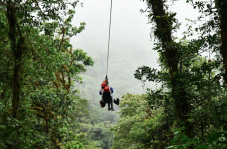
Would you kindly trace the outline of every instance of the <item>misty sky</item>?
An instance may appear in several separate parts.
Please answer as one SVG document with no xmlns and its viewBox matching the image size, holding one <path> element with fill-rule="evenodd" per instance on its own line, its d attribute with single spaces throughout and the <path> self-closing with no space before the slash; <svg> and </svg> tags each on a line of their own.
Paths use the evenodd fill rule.
<svg viewBox="0 0 227 149">
<path fill-rule="evenodd" d="M 136 61 L 138 65 L 132 68 L 132 78 L 134 72 L 138 67 L 143 65 L 147 65 L 154 68 L 159 68 L 157 61 L 158 54 L 154 51 L 152 49 L 154 41 L 150 39 L 150 30 L 152 26 L 151 24 L 146 24 L 148 23 L 148 19 L 145 14 L 141 14 L 140 9 L 146 9 L 146 3 L 139 0 L 113 0 L 112 13 L 112 18 L 110 46 L 110 59 L 115 56 L 125 52 L 125 49 L 132 49 L 133 55 L 128 54 Z M 78 48 L 82 49 L 90 55 L 97 55 L 99 50 L 106 50 L 107 54 L 108 36 L 109 18 L 110 8 L 110 4 L 111 0 L 80 0 L 84 3 L 83 7 L 76 7 L 76 12 L 75 16 L 73 20 L 73 25 L 78 26 L 80 22 L 86 22 L 86 26 L 84 31 L 71 39 L 71 44 L 72 42 L 74 48 Z M 188 29 L 184 26 L 188 23 L 185 18 L 196 20 L 198 15 L 198 13 L 190 4 L 186 4 L 186 0 L 180 0 L 173 5 L 170 9 L 174 12 L 177 12 L 176 18 L 182 23 L 180 30 L 173 35 L 181 38 L 183 37 L 182 32 Z M 125 63 L 119 61 L 119 65 Z M 106 63 L 106 59 L 103 59 L 103 62 Z M 116 48 L 118 52 L 116 54 Z M 155 86 L 152 84 L 153 88 Z"/>
</svg>

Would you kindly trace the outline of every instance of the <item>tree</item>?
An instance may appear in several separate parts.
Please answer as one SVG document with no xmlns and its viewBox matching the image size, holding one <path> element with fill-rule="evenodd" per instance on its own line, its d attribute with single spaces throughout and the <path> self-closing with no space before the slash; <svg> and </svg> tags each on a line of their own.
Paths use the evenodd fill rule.
<svg viewBox="0 0 227 149">
<path fill-rule="evenodd" d="M 0 2 L 1 11 L 0 12 L 1 17 L 0 22 L 2 36 L 3 40 L 0 41 L 1 49 L 1 80 L 1 84 L 0 89 L 2 93 L 0 120 L 1 138 L 1 148 L 30 148 L 34 147 L 39 148 L 61 148 L 73 139 L 68 132 L 69 126 L 77 123 L 72 121 L 77 117 L 85 114 L 87 104 L 86 100 L 80 98 L 77 90 L 73 90 L 73 82 L 81 82 L 80 73 L 86 71 L 85 66 L 92 66 L 94 61 L 84 52 L 80 49 L 73 50 L 72 45 L 69 45 L 70 37 L 77 35 L 84 29 L 85 23 L 81 23 L 79 28 L 71 26 L 71 21 L 75 12 L 72 10 L 67 10 L 67 6 L 71 5 L 75 7 L 78 1 L 73 2 L 63 1 L 45 1 L 41 2 L 33 1 L 9 1 Z M 61 17 L 62 12 L 66 17 Z M 47 24 L 48 19 L 52 21 Z"/>
<path fill-rule="evenodd" d="M 148 96 L 147 94 L 137 95 L 133 95 L 128 93 L 122 96 L 122 99 L 120 103 L 121 111 L 119 112 L 120 116 L 119 123 L 111 128 L 111 130 L 114 134 L 114 142 L 113 149 L 122 148 L 163 148 L 167 146 L 173 137 L 173 135 L 170 130 L 170 124 L 166 121 L 166 117 L 163 113 L 163 108 L 151 110 L 149 106 L 147 98 Z"/>
<path fill-rule="evenodd" d="M 225 92 L 226 86 L 221 81 L 222 75 L 225 81 L 225 70 L 224 46 L 223 40 L 225 29 L 223 29 L 224 22 L 220 14 L 224 14 L 226 12 L 222 9 L 225 5 L 224 1 L 219 9 L 220 1 L 213 7 L 207 2 L 199 1 L 195 3 L 191 1 L 194 8 L 198 8 L 202 15 L 197 19 L 200 20 L 205 15 L 213 14 L 213 18 L 205 23 L 200 27 L 195 29 L 195 31 L 201 34 L 198 39 L 189 40 L 188 42 L 175 42 L 172 33 L 180 26 L 174 17 L 177 13 L 168 12 L 168 7 L 163 1 L 149 0 L 146 1 L 150 20 L 156 25 L 153 29 L 154 35 L 158 40 L 154 49 L 158 51 L 160 55 L 159 60 L 162 67 L 161 72 L 146 66 L 139 67 L 135 74 L 136 78 L 142 81 L 153 81 L 162 83 L 161 89 L 152 90 L 148 89 L 148 100 L 151 108 L 164 108 L 163 110 L 167 117 L 167 121 L 170 122 L 170 125 L 174 125 L 190 138 L 199 138 L 199 142 L 193 142 L 194 145 L 202 144 L 213 132 L 219 131 L 225 128 L 225 120 L 219 117 L 226 117 L 225 112 L 227 108 L 224 108 L 225 102 Z M 214 59 L 201 57 L 199 54 L 203 53 L 205 50 L 216 54 Z M 189 26 L 184 38 L 193 35 L 192 26 Z M 193 148 L 192 142 L 188 147 Z M 221 47 L 221 57 L 219 53 Z M 221 63 L 224 67 L 222 70 Z M 179 129 L 184 127 L 186 129 Z"/>
</svg>

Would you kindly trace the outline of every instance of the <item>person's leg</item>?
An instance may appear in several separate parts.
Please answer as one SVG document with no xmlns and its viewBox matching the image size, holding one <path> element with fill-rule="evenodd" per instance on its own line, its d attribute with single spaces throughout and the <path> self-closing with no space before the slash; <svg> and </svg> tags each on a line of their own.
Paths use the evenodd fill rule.
<svg viewBox="0 0 227 149">
<path fill-rule="evenodd" d="M 111 110 L 110 106 L 110 102 L 108 102 L 108 110 Z"/>
<path fill-rule="evenodd" d="M 111 106 L 111 110 L 114 111 L 113 106 L 113 100 L 112 95 L 110 100 Z"/>
<path fill-rule="evenodd" d="M 117 103 L 116 101 L 117 105 L 119 105 L 119 101 L 120 101 L 118 97 L 117 99 Z"/>
<path fill-rule="evenodd" d="M 111 102 L 111 110 L 114 111 L 113 106 L 113 102 Z"/>
</svg>

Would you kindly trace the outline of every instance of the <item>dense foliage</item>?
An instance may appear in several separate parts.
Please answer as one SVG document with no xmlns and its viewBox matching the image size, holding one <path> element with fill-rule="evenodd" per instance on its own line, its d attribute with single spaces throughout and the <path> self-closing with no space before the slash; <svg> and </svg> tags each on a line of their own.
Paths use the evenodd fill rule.
<svg viewBox="0 0 227 149">
<path fill-rule="evenodd" d="M 153 26 L 151 34 L 156 40 L 154 49 L 159 53 L 159 62 L 162 70 L 153 69 L 148 66 L 143 66 L 138 68 L 135 73 L 135 77 L 143 82 L 150 81 L 160 83 L 161 87 L 153 90 L 148 88 L 146 97 L 126 94 L 120 104 L 122 108 L 120 112 L 121 116 L 118 125 L 111 128 L 115 135 L 113 148 L 163 148 L 174 149 L 193 148 L 197 149 L 212 148 L 226 148 L 226 120 L 227 115 L 226 102 L 226 65 L 226 29 L 227 27 L 226 10 L 227 3 L 223 0 L 216 0 L 211 3 L 207 1 L 198 1 L 194 2 L 189 0 L 185 1 L 191 4 L 195 9 L 197 8 L 201 14 L 198 18 L 198 22 L 205 16 L 212 15 L 210 20 L 202 24 L 202 26 L 190 25 L 185 34 L 184 39 L 177 41 L 177 37 L 172 34 L 179 29 L 180 25 L 176 17 L 176 13 L 170 11 L 165 1 L 159 0 L 143 0 L 147 3 L 147 8 L 144 12 L 150 13 L 148 16 Z M 152 118 L 146 118 L 146 105 L 152 113 Z M 192 38 L 194 33 L 198 33 L 198 39 L 187 40 L 188 36 Z M 204 58 L 200 55 L 207 52 L 209 56 Z M 196 21 L 189 20 L 192 24 Z"/>
<path fill-rule="evenodd" d="M 143 11 L 148 13 L 148 17 L 153 26 L 151 34 L 156 40 L 154 49 L 159 53 L 159 62 L 161 71 L 147 66 L 142 66 L 137 69 L 134 76 L 143 83 L 150 81 L 159 83 L 161 87 L 154 89 L 147 88 L 147 93 L 142 94 L 142 90 L 132 84 L 133 80 L 128 80 L 129 68 L 137 63 L 132 59 L 127 59 L 129 50 L 122 54 L 125 61 L 134 61 L 123 66 L 125 70 L 110 69 L 111 76 L 110 83 L 114 89 L 114 98 L 122 96 L 119 108 L 114 104 L 115 112 L 109 112 L 99 106 L 100 95 L 98 93 L 100 82 L 104 79 L 105 65 L 102 60 L 106 58 L 102 50 L 91 58 L 81 49 L 75 49 L 70 43 L 70 38 L 82 32 L 85 27 L 85 22 L 80 23 L 80 27 L 75 27 L 71 24 L 75 11 L 70 9 L 81 3 L 79 1 L 57 0 L 42 1 L 30 0 L 25 1 L 19 0 L 1 0 L 0 5 L 0 109 L 0 148 L 34 148 L 81 149 L 85 148 L 92 149 L 123 149 L 127 148 L 136 149 L 159 149 L 163 148 L 174 149 L 192 148 L 197 149 L 214 149 L 218 148 L 223 149 L 227 147 L 227 102 L 226 98 L 227 78 L 227 2 L 223 0 L 215 0 L 212 4 L 205 1 L 193 1 L 185 0 L 201 13 L 197 21 L 201 20 L 205 16 L 212 18 L 201 26 L 191 25 L 185 33 L 184 39 L 177 40 L 173 33 L 178 30 L 180 26 L 175 13 L 170 11 L 164 0 L 142 0 L 147 4 L 147 9 Z M 117 64 L 118 56 L 110 64 L 110 68 Z M 192 38 L 193 34 L 197 34 L 199 38 L 188 40 L 188 36 Z M 92 66 L 96 64 L 93 68 L 89 68 L 86 74 L 80 75 L 86 71 L 86 66 Z M 208 57 L 202 57 L 204 52 L 208 53 Z M 192 24 L 196 21 L 189 20 Z M 131 92 L 141 93 L 136 95 Z"/>
<path fill-rule="evenodd" d="M 75 11 L 66 8 L 71 4 L 74 8 L 78 2 L 69 3 L 68 1 L 49 1 L 45 2 L 29 1 L 0 1 L 0 15 L 1 37 L 0 46 L 1 53 L 0 57 L 1 61 L 0 74 L 1 81 L 0 88 L 1 92 L 0 109 L 0 148 L 79 148 L 83 148 L 83 141 L 80 134 L 75 134 L 72 128 L 77 128 L 78 123 L 76 118 L 87 114 L 87 100 L 80 98 L 77 90 L 73 89 L 77 82 L 81 82 L 80 73 L 86 71 L 85 66 L 92 66 L 94 61 L 84 52 L 80 49 L 74 49 L 69 42 L 71 37 L 76 35 L 84 29 L 86 23 L 82 23 L 79 28 L 70 25 Z M 59 16 L 62 12 L 65 17 Z M 52 22 L 47 23 L 48 20 L 52 20 Z"/>
</svg>

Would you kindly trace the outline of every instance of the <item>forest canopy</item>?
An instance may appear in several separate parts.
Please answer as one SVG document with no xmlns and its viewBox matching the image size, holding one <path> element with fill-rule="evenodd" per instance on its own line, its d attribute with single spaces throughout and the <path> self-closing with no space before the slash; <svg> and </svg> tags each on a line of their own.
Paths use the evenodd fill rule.
<svg viewBox="0 0 227 149">
<path fill-rule="evenodd" d="M 74 27 L 71 23 L 75 11 L 71 9 L 67 9 L 67 5 L 77 6 L 77 1 L 70 3 L 67 1 L 45 1 L 41 2 L 35 1 L 1 1 L 0 10 L 1 42 L 0 40 L 1 54 L 1 64 L 0 72 L 1 84 L 0 88 L 1 92 L 0 125 L 1 133 L 0 148 L 50 148 L 72 148 L 83 148 L 83 144 L 80 140 L 75 140 L 76 135 L 72 131 L 71 127 L 77 124 L 75 118 L 86 114 L 87 100 L 80 98 L 78 91 L 74 89 L 75 83 L 81 81 L 80 73 L 86 71 L 85 66 L 93 66 L 93 59 L 80 49 L 73 49 L 69 39 L 84 30 L 85 23 L 81 23 L 81 27 Z M 62 12 L 65 18 L 60 17 Z"/>
<path fill-rule="evenodd" d="M 72 46 L 71 38 L 81 33 L 85 28 L 86 22 L 81 22 L 79 27 L 73 26 L 72 21 L 75 14 L 76 6 L 84 4 L 79 1 L 57 0 L 42 1 L 32 0 L 1 0 L 0 5 L 0 107 L 0 148 L 6 149 L 11 148 L 39 149 L 43 148 L 58 149 L 126 149 L 167 149 L 214 149 L 218 148 L 223 149 L 227 148 L 227 105 L 226 93 L 227 85 L 227 0 L 202 1 L 184 0 L 189 5 L 198 10 L 200 15 L 196 21 L 201 21 L 204 17 L 211 17 L 201 25 L 196 27 L 195 21 L 187 19 L 191 23 L 182 40 L 173 35 L 181 26 L 176 17 L 176 12 L 171 11 L 166 1 L 160 0 L 142 0 L 146 5 L 146 9 L 140 12 L 148 14 L 149 23 L 153 26 L 150 33 L 155 42 L 153 49 L 159 54 L 158 62 L 162 69 L 156 69 L 149 66 L 140 66 L 134 73 L 135 80 L 130 80 L 126 77 L 130 75 L 128 69 L 137 62 L 132 57 L 130 63 L 124 66 L 124 70 L 111 69 L 115 77 L 109 83 L 118 82 L 120 90 L 115 94 L 114 98 L 121 97 L 119 108 L 116 104 L 115 112 L 110 112 L 100 107 L 99 102 L 102 98 L 98 93 L 100 86 L 96 86 L 103 79 L 106 66 L 103 62 L 104 54 L 91 56 L 82 50 Z M 160 83 L 160 87 L 153 89 L 147 88 L 145 94 L 135 83 L 137 79 L 143 83 L 150 82 Z M 118 64 L 116 58 L 110 64 L 110 68 Z M 209 56 L 203 56 L 206 51 Z M 136 95 L 130 92 L 140 92 Z M 170 1 L 173 5 L 176 0 Z M 125 55 L 129 56 L 127 52 L 133 52 L 128 50 Z"/>
<path fill-rule="evenodd" d="M 161 70 L 156 69 L 149 66 L 142 66 L 137 69 L 134 74 L 135 78 L 145 83 L 148 81 L 162 84 L 160 88 L 152 89 L 148 88 L 146 96 L 141 94 L 141 96 L 128 94 L 124 96 L 120 104 L 121 109 L 119 123 L 111 129 L 114 134 L 114 141 L 113 148 L 165 148 L 172 149 L 189 148 L 199 149 L 208 148 L 206 149 L 226 148 L 226 106 L 227 102 L 226 97 L 226 49 L 226 35 L 227 19 L 225 18 L 227 13 L 227 2 L 222 0 L 208 1 L 184 1 L 199 11 L 200 15 L 196 21 L 201 21 L 205 16 L 210 16 L 210 20 L 208 20 L 200 26 L 196 26 L 195 21 L 187 19 L 192 25 L 188 25 L 188 29 L 184 34 L 184 38 L 179 40 L 174 35 L 181 25 L 176 17 L 176 13 L 170 10 L 169 6 L 166 1 L 158 0 L 143 0 L 148 7 L 140 12 L 148 13 L 149 22 L 154 26 L 151 29 L 151 36 L 155 41 L 155 46 L 153 49 L 159 53 L 159 62 Z M 194 38 L 194 34 L 198 34 L 198 38 Z M 204 57 L 204 53 L 208 53 L 208 56 Z"/>
</svg>

